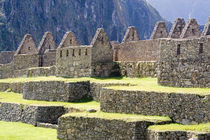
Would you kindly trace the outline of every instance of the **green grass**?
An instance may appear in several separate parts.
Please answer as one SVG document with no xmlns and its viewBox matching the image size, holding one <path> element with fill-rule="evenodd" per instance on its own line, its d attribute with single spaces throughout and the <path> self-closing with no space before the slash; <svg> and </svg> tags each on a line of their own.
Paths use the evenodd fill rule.
<svg viewBox="0 0 210 140">
<path fill-rule="evenodd" d="M 63 115 L 63 117 L 73 116 L 76 117 L 81 117 L 94 118 L 98 118 L 112 120 L 122 120 L 128 122 L 144 121 L 155 122 L 171 121 L 172 120 L 168 117 L 154 116 L 146 116 L 142 115 L 128 114 L 112 113 L 107 113 L 99 111 L 95 113 L 81 112 L 79 112 L 71 113 Z"/>
<path fill-rule="evenodd" d="M 6 93 L 8 92 L 0 92 L 0 102 L 17 103 L 23 104 L 26 105 L 43 105 L 47 106 L 45 105 L 54 106 L 64 106 L 69 108 L 73 108 L 81 110 L 94 109 L 98 110 L 100 109 L 100 105 L 99 103 L 95 101 L 83 102 L 79 102 L 75 103 L 71 102 L 55 102 L 41 101 L 31 100 L 27 100 L 23 99 L 21 94 L 14 93 L 10 92 Z"/>
<path fill-rule="evenodd" d="M 103 78 L 87 78 L 89 77 L 81 78 L 66 78 L 60 77 L 50 76 L 48 77 L 41 77 L 21 78 L 16 78 L 2 79 L 1 78 L 0 83 L 16 83 L 20 82 L 37 81 L 60 81 L 71 82 L 88 81 L 98 83 L 111 83 L 128 84 L 131 86 L 115 86 L 109 87 L 109 88 L 117 90 L 128 90 L 147 91 L 151 91 L 165 93 L 176 93 L 193 94 L 206 95 L 210 95 L 210 88 L 181 88 L 171 87 L 161 86 L 157 84 L 157 78 L 129 78 L 123 77 Z"/>
<path fill-rule="evenodd" d="M 35 127 L 32 125 L 16 122 L 6 122 L 0 121 L 0 140 L 57 140 L 57 133 L 55 129 L 51 129 L 45 128 Z"/>
<path fill-rule="evenodd" d="M 149 130 L 160 131 L 184 131 L 199 132 L 206 132 L 210 133 L 210 123 L 205 123 L 205 124 L 189 125 L 173 124 L 161 125 L 157 125 L 151 126 L 148 128 Z"/>
</svg>

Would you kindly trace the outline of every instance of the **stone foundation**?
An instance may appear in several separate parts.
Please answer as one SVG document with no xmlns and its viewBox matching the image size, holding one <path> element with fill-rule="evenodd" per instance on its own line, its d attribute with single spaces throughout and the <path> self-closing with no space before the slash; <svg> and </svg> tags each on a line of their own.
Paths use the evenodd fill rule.
<svg viewBox="0 0 210 140">
<path fill-rule="evenodd" d="M 209 110 L 209 95 L 203 96 L 198 95 L 194 94 L 189 94 L 167 93 L 148 92 L 144 91 L 135 91 L 115 90 L 102 88 L 101 92 L 101 96 L 100 100 L 101 106 L 101 110 L 105 112 L 119 113 L 138 114 L 148 115 L 163 116 L 168 116 L 174 121 L 178 123 L 186 124 L 197 123 L 202 123 L 210 121 Z"/>
<path fill-rule="evenodd" d="M 119 69 L 121 76 L 132 77 L 132 78 L 137 77 L 157 77 L 158 65 L 159 64 L 155 61 L 139 61 L 137 62 L 117 62 L 117 65 L 119 65 Z"/>
</svg>

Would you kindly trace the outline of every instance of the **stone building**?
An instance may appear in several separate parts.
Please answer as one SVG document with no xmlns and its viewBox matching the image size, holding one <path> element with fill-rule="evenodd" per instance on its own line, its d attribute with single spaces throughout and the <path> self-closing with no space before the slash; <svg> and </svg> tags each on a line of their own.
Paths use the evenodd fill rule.
<svg viewBox="0 0 210 140">
<path fill-rule="evenodd" d="M 202 33 L 202 36 L 205 36 L 210 35 L 210 17 L 209 17 L 207 22 Z"/>
<path fill-rule="evenodd" d="M 132 26 L 128 27 L 128 28 L 122 41 L 123 42 L 135 41 L 139 41 L 140 39 L 139 34 L 138 36 L 138 32 L 135 26 Z"/>
<path fill-rule="evenodd" d="M 158 80 L 159 84 L 166 86 L 187 87 L 210 87 L 210 38 L 208 37 L 200 37 L 202 38 L 190 39 L 162 39 L 160 43 L 160 59 L 159 68 L 160 74 L 159 72 Z"/>
<path fill-rule="evenodd" d="M 177 18 L 174 23 L 171 29 L 169 34 L 169 38 L 180 38 L 180 36 L 185 26 L 185 22 L 183 18 Z"/>
</svg>

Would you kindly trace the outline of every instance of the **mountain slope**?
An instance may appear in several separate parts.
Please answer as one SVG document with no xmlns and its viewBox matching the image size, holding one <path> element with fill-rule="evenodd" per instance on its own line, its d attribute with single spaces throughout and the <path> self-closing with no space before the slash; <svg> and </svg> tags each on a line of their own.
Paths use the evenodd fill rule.
<svg viewBox="0 0 210 140">
<path fill-rule="evenodd" d="M 142 39 L 149 38 L 149 37 L 157 20 L 163 20 L 157 11 L 148 4 L 143 0 L 34 0 L 0 0 L 0 50 L 13 50 L 17 48 L 19 43 L 25 34 L 28 33 L 32 34 L 36 43 L 40 41 L 45 31 L 51 31 L 56 39 L 57 44 L 59 43 L 66 31 L 73 31 L 76 35 L 78 40 L 83 44 L 88 44 L 91 40 L 94 35 L 97 28 L 103 27 L 111 40 L 116 40 L 121 41 L 126 29 L 130 25 L 136 26 Z"/>
</svg>

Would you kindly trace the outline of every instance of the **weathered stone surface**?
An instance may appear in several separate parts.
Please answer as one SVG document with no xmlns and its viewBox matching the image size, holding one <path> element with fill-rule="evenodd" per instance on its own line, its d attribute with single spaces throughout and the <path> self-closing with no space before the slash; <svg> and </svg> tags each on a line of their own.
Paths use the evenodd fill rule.
<svg viewBox="0 0 210 140">
<path fill-rule="evenodd" d="M 0 120 L 5 121 L 12 121 L 14 122 L 21 121 L 22 109 L 22 108 L 21 104 L 10 103 L 6 103 L 0 102 Z"/>
<path fill-rule="evenodd" d="M 53 36 L 51 32 L 45 32 L 43 36 L 41 41 L 40 42 L 39 46 L 38 47 L 38 53 L 39 55 L 43 55 L 46 51 L 47 50 L 53 50 L 57 49 L 57 45 L 56 44 Z"/>
<path fill-rule="evenodd" d="M 23 83 L 0 83 L 0 91 L 4 92 L 4 91 L 8 92 L 6 91 L 18 93 L 23 93 Z"/>
<path fill-rule="evenodd" d="M 0 52 L 0 64 L 7 64 L 12 62 L 14 54 L 15 54 L 15 51 L 4 51 Z"/>
<path fill-rule="evenodd" d="M 32 37 L 32 35 L 28 34 L 26 34 L 20 44 L 15 54 L 15 55 L 26 54 L 28 55 L 37 54 L 37 49 L 34 41 Z"/>
<path fill-rule="evenodd" d="M 183 18 L 177 18 L 174 23 L 171 29 L 169 34 L 169 38 L 180 38 L 180 36 L 182 32 L 182 30 L 183 30 L 185 26 L 185 22 Z"/>
<path fill-rule="evenodd" d="M 57 49 L 56 58 L 56 76 L 73 77 L 89 77 L 91 74 L 91 47 L 93 46 L 70 46 L 72 47 L 59 48 Z"/>
<path fill-rule="evenodd" d="M 63 48 L 71 46 L 79 46 L 79 44 L 73 32 L 66 32 L 66 33 L 63 38 L 58 48 Z"/>
<path fill-rule="evenodd" d="M 198 133 L 194 132 L 180 131 L 156 131 L 150 130 L 149 129 L 148 134 L 147 140 L 208 140 L 210 137 L 210 133 Z"/>
<path fill-rule="evenodd" d="M 128 62 L 122 61 L 124 62 L 117 62 L 116 66 L 117 64 L 119 67 L 119 71 L 121 76 L 132 77 L 132 78 L 137 77 L 157 77 L 158 65 L 159 64 L 155 61 L 142 61 L 132 62 Z"/>
<path fill-rule="evenodd" d="M 210 120 L 209 111 L 209 103 L 208 103 L 210 96 L 203 96 L 190 94 L 168 93 L 147 92 L 145 91 L 136 91 L 116 90 L 102 88 L 100 95 L 101 110 L 105 112 L 119 113 L 138 114 L 148 115 L 163 116 L 168 116 L 175 122 L 184 124 L 199 123 L 207 122 Z"/>
<path fill-rule="evenodd" d="M 110 72 L 112 68 L 113 64 L 113 55 L 112 46 L 106 34 L 106 33 L 103 28 L 98 28 L 100 29 L 97 29 L 96 33 L 91 43 L 92 47 L 91 56 L 91 76 L 104 77 L 106 77 L 110 75 Z"/>
<path fill-rule="evenodd" d="M 199 35 L 201 35 L 199 26 L 196 20 L 197 19 L 190 19 L 186 24 L 184 28 L 180 37 L 181 38 L 197 38 L 201 36 Z"/>
<path fill-rule="evenodd" d="M 114 119 L 112 120 L 100 118 L 79 117 L 81 116 L 76 117 L 72 116 L 67 116 L 69 117 L 63 117 L 59 118 L 58 125 L 57 135 L 58 139 L 71 140 L 123 140 L 135 140 L 142 139 L 142 140 L 146 139 L 146 130 L 149 125 L 154 124 L 153 122 L 145 121 L 140 121 L 128 122 L 121 120 Z"/>
<path fill-rule="evenodd" d="M 42 82 L 38 81 L 40 82 L 28 82 L 24 83 L 23 90 L 23 97 L 24 99 L 35 100 L 54 101 L 65 101 L 65 102 L 78 100 L 88 95 L 90 91 L 89 86 L 89 82 L 73 82 L 68 83 L 61 81 L 46 81 Z"/>
<path fill-rule="evenodd" d="M 209 16 L 207 23 L 205 25 L 204 29 L 202 33 L 202 36 L 205 36 L 210 35 L 210 18 Z"/>
<path fill-rule="evenodd" d="M 157 22 L 150 38 L 151 39 L 166 38 L 168 37 L 168 33 L 165 22 L 161 21 L 159 22 Z"/>
<path fill-rule="evenodd" d="M 138 41 L 124 42 L 118 45 L 114 45 L 113 48 L 114 56 L 113 56 L 115 61 L 158 61 L 160 56 L 159 57 L 160 53 L 159 40 L 157 39 L 155 40 L 142 40 Z"/>
<path fill-rule="evenodd" d="M 158 83 L 162 85 L 168 86 L 183 87 L 210 87 L 210 46 L 209 39 L 205 37 L 201 37 L 203 38 L 193 39 L 178 40 L 168 39 L 162 39 L 160 46 L 161 46 L 159 69 L 160 72 L 158 76 Z"/>
<path fill-rule="evenodd" d="M 122 41 L 123 42 L 135 41 L 139 41 L 140 39 L 139 34 L 138 36 L 138 32 L 135 26 L 132 26 L 128 27 L 128 28 Z"/>
</svg>

